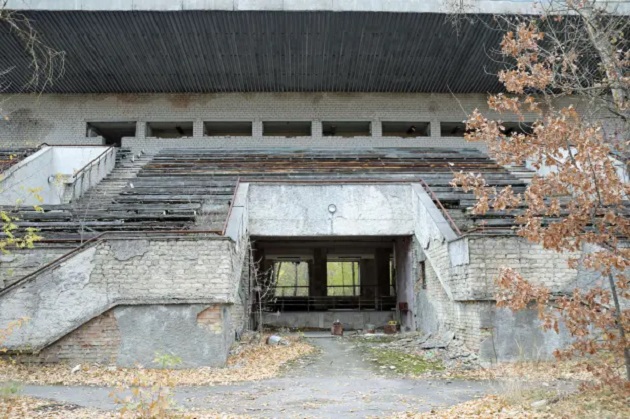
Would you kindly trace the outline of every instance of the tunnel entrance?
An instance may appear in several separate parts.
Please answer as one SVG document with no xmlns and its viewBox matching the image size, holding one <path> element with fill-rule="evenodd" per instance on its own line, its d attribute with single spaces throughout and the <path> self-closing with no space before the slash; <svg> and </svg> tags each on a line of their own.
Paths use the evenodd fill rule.
<svg viewBox="0 0 630 419">
<path fill-rule="evenodd" d="M 399 310 L 398 290 L 400 281 L 407 280 L 396 273 L 396 237 L 355 238 L 305 239 L 259 238 L 253 240 L 256 274 L 254 300 L 255 309 L 262 309 L 264 326 L 306 329 L 329 329 L 335 319 L 341 321 L 346 329 L 365 329 L 367 324 L 380 328 L 392 320 L 400 324 L 404 319 Z"/>
</svg>

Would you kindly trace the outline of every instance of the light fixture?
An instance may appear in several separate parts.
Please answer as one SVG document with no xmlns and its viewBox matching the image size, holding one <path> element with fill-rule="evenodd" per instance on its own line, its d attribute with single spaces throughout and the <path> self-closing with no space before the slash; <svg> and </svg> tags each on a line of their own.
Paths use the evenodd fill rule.
<svg viewBox="0 0 630 419">
<path fill-rule="evenodd" d="M 336 205 L 332 204 L 331 203 L 328 207 L 328 209 L 329 213 L 334 214 L 337 210 L 337 209 Z"/>
</svg>

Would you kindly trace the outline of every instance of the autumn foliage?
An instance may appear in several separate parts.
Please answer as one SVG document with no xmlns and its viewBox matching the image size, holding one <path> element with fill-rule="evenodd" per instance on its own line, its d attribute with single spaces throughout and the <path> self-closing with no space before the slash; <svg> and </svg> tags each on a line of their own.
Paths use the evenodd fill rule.
<svg viewBox="0 0 630 419">
<path fill-rule="evenodd" d="M 591 359 L 590 364 L 605 382 L 623 381 L 630 390 L 630 354 L 628 334 L 630 330 L 629 246 L 630 228 L 628 196 L 630 192 L 626 164 L 628 141 L 605 127 L 604 119 L 588 118 L 571 103 L 591 104 L 608 102 L 600 111 L 627 131 L 629 77 L 625 76 L 630 54 L 623 46 L 616 45 L 611 33 L 598 26 L 601 14 L 594 16 L 592 10 L 578 10 L 581 20 L 575 24 L 591 25 L 597 39 L 587 32 L 586 41 L 591 43 L 591 53 L 600 60 L 587 83 L 574 77 L 583 67 L 584 55 L 569 48 L 560 48 L 558 38 L 549 39 L 541 29 L 552 19 L 557 23 L 564 18 L 543 16 L 536 19 L 522 19 L 504 36 L 500 51 L 508 66 L 497 75 L 506 92 L 490 96 L 488 103 L 491 110 L 532 123 L 519 132 L 508 132 L 499 120 L 491 120 L 476 109 L 467 120 L 467 140 L 485 143 L 491 156 L 503 165 L 521 165 L 525 163 L 538 172 L 524 190 L 517 193 L 510 187 L 491 186 L 479 173 L 455 173 L 453 185 L 475 193 L 478 201 L 472 211 L 481 214 L 491 211 L 506 211 L 516 215 L 517 234 L 548 249 L 572 255 L 571 264 L 574 268 L 596 273 L 594 281 L 571 290 L 553 290 L 535 283 L 536 278 L 525 278 L 511 267 L 503 267 L 498 278 L 498 306 L 516 310 L 535 307 L 545 329 L 558 331 L 562 322 L 574 339 L 573 345 L 555 354 L 559 357 L 586 355 Z M 587 96 L 596 90 L 603 95 Z M 603 356 L 607 362 L 596 364 Z M 580 8 L 581 4 L 572 3 L 568 5 Z M 598 88 L 585 89 L 589 84 Z"/>
</svg>

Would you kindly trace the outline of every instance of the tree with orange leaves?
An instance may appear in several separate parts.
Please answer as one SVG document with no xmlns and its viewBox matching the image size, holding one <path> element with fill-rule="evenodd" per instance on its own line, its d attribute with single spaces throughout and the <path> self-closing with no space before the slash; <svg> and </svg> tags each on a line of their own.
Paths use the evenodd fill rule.
<svg viewBox="0 0 630 419">
<path fill-rule="evenodd" d="M 536 117 L 530 128 L 521 132 L 508 132 L 499 120 L 491 120 L 476 109 L 467 120 L 467 140 L 485 144 L 490 155 L 502 165 L 527 165 L 538 172 L 522 193 L 517 193 L 510 187 L 500 188 L 489 186 L 480 174 L 459 172 L 455 174 L 453 185 L 476 194 L 477 202 L 472 211 L 479 214 L 492 210 L 513 212 L 518 225 L 517 234 L 548 249 L 560 252 L 579 252 L 583 256 L 569 261 L 572 267 L 598 272 L 599 281 L 588 287 L 578 287 L 569 293 L 555 294 L 545 286 L 534 284 L 510 267 L 501 268 L 498 279 L 497 306 L 517 310 L 535 306 L 545 329 L 558 329 L 561 320 L 574 339 L 570 347 L 555 352 L 558 357 L 600 354 L 612 356 L 613 362 L 596 364 L 593 356 L 589 363 L 601 377 L 610 380 L 625 380 L 625 386 L 630 388 L 630 219 L 628 171 L 630 120 L 630 52 L 624 31 L 630 18 L 619 15 L 594 1 L 572 1 L 553 2 L 538 17 L 501 18 L 510 27 L 502 40 L 500 52 L 507 66 L 497 74 L 506 92 L 490 96 L 488 103 L 490 109 L 502 114 L 508 113 L 525 122 L 525 114 L 535 113 Z"/>
</svg>

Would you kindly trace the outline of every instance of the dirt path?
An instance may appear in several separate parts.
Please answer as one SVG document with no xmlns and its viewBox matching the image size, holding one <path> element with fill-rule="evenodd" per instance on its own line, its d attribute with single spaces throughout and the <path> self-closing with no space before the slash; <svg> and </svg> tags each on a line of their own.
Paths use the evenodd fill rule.
<svg viewBox="0 0 630 419">
<path fill-rule="evenodd" d="M 219 412 L 245 414 L 258 417 L 339 417 L 343 418 L 385 416 L 391 413 L 409 411 L 427 411 L 433 408 L 455 404 L 481 395 L 490 390 L 488 385 L 477 382 L 412 380 L 382 376 L 376 373 L 373 366 L 363 360 L 360 352 L 344 339 L 315 338 L 310 341 L 322 350 L 321 354 L 305 361 L 292 368 L 282 377 L 270 380 L 225 386 L 203 387 L 181 387 L 176 390 L 175 397 L 177 404 L 184 409 L 194 408 L 209 409 Z M 24 386 L 24 393 L 31 396 L 47 398 L 88 407 L 111 409 L 115 407 L 108 395 L 110 390 L 106 388 L 85 387 L 37 386 Z"/>
</svg>

